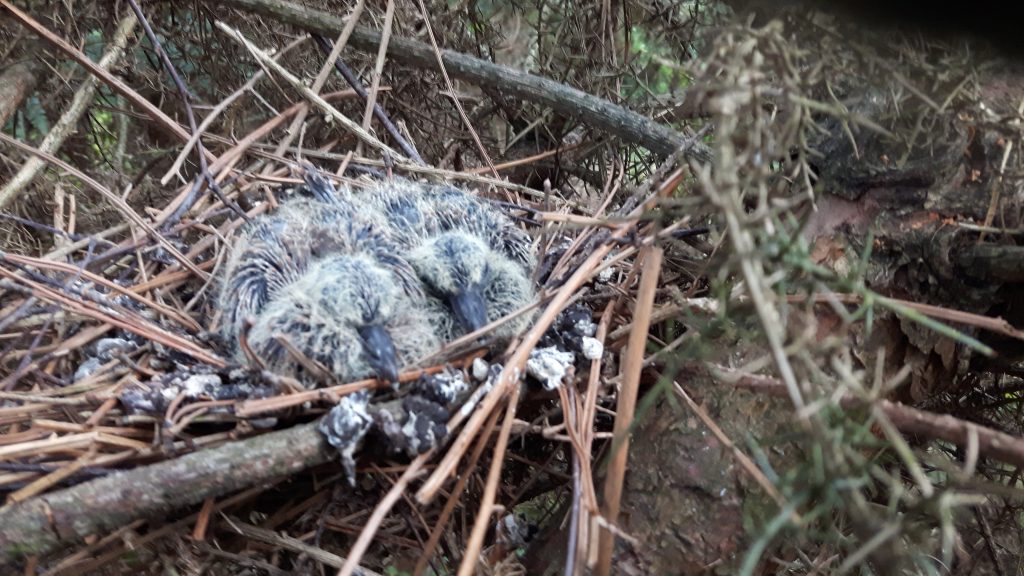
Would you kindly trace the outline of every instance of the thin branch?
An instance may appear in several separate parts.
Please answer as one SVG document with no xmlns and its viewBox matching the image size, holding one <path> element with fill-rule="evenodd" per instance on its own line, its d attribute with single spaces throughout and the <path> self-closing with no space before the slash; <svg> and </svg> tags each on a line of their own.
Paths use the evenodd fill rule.
<svg viewBox="0 0 1024 576">
<path fill-rule="evenodd" d="M 932 413 L 887 400 L 876 400 L 871 402 L 849 395 L 844 395 L 839 400 L 840 405 L 847 409 L 874 407 L 881 411 L 900 432 L 951 442 L 965 449 L 972 440 L 972 435 L 976 434 L 977 448 L 980 455 L 997 459 L 1024 468 L 1024 439 L 1013 435 L 951 416 Z M 739 373 L 726 367 L 710 365 L 711 374 L 718 380 L 740 388 L 776 396 L 787 394 L 780 380 L 767 376 Z"/>
<path fill-rule="evenodd" d="M 443 50 L 439 52 L 445 69 L 452 77 L 499 90 L 504 94 L 547 106 L 564 115 L 576 117 L 625 141 L 643 146 L 660 155 L 669 155 L 685 143 L 686 137 L 671 128 L 608 101 L 549 79 L 529 74 L 453 51 Z M 225 0 L 223 4 L 272 17 L 278 21 L 294 25 L 320 34 L 331 35 L 344 24 L 339 18 L 329 13 L 281 0 Z M 389 54 L 393 60 L 421 69 L 437 66 L 437 56 L 430 46 L 411 40 L 396 38 L 391 40 Z M 355 28 L 350 44 L 361 50 L 374 51 L 380 44 L 380 34 L 363 28 Z M 703 164 L 710 161 L 712 154 L 708 148 L 698 143 L 687 150 L 686 158 Z"/>
<path fill-rule="evenodd" d="M 219 21 L 216 24 L 219 29 L 243 45 L 261 64 L 266 66 L 283 78 L 312 103 L 362 141 L 376 149 L 403 161 L 408 161 L 405 157 L 364 130 L 360 126 L 329 104 L 321 97 L 303 84 L 301 80 L 289 72 L 246 38 L 237 30 Z"/>
</svg>

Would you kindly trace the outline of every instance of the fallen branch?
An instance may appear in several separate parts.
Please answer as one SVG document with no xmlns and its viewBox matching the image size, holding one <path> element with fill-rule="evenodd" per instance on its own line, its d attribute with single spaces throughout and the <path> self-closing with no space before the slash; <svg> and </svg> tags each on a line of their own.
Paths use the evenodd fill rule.
<svg viewBox="0 0 1024 576">
<path fill-rule="evenodd" d="M 848 395 L 839 398 L 840 405 L 847 409 L 871 407 L 881 410 L 900 432 L 950 442 L 964 449 L 976 438 L 978 455 L 991 457 L 1017 466 L 1024 466 L 1024 439 L 952 416 L 932 413 L 887 400 L 877 400 L 870 402 Z M 786 396 L 785 387 L 781 381 L 768 376 L 741 373 L 721 366 L 710 366 L 710 373 L 715 379 L 732 385 L 736 387 L 777 396 Z"/>
<path fill-rule="evenodd" d="M 503 94 L 541 104 L 567 116 L 572 116 L 629 142 L 643 146 L 658 154 L 667 156 L 681 147 L 686 141 L 686 137 L 666 126 L 608 101 L 552 80 L 513 69 L 449 50 L 441 50 L 441 59 L 446 70 L 453 77 L 496 89 Z M 326 12 L 279 0 L 227 0 L 222 4 L 263 15 L 322 35 L 333 36 L 344 26 L 343 19 Z M 389 57 L 395 61 L 422 69 L 433 70 L 437 65 L 437 57 L 431 46 L 411 40 L 392 37 L 389 42 Z M 381 34 L 358 26 L 350 38 L 350 44 L 359 50 L 376 51 L 381 41 Z M 706 164 L 711 158 L 711 151 L 699 144 L 687 149 L 686 158 Z"/>
<path fill-rule="evenodd" d="M 77 544 L 89 535 L 102 535 L 138 519 L 159 515 L 283 476 L 290 475 L 330 460 L 332 451 L 315 428 L 315 422 L 243 440 L 229 442 L 215 448 L 195 452 L 172 460 L 95 480 L 11 506 L 0 511 L 0 564 L 23 562 L 30 556 L 43 555 L 62 547 Z"/>
</svg>

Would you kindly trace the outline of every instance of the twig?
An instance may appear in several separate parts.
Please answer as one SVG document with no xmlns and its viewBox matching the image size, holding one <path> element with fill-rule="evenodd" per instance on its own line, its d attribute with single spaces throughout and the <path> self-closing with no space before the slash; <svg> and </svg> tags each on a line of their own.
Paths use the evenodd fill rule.
<svg viewBox="0 0 1024 576">
<path fill-rule="evenodd" d="M 348 383 L 269 398 L 245 401 L 238 405 L 235 411 L 237 416 L 247 418 L 262 413 L 279 410 L 326 398 L 344 396 L 365 389 L 390 387 L 389 383 L 383 382 L 375 378 L 371 378 Z M 426 368 L 412 370 L 399 374 L 399 382 L 404 383 L 416 380 L 425 375 L 437 373 L 444 370 L 445 365 L 439 365 Z M 468 357 L 468 363 L 482 354 L 478 353 Z"/>
<path fill-rule="evenodd" d="M 595 249 L 587 259 L 556 293 L 541 316 L 523 338 L 506 364 L 495 386 L 484 399 L 479 408 L 473 415 L 465 428 L 455 440 L 436 470 L 425 482 L 417 493 L 417 499 L 423 503 L 431 501 L 441 486 L 453 472 L 458 462 L 492 410 L 511 392 L 511 388 L 518 385 L 519 379 L 530 353 L 557 316 L 575 294 L 579 287 L 589 279 L 604 257 L 611 249 L 611 244 L 604 244 Z M 626 234 L 627 228 L 623 227 L 612 232 L 612 237 L 620 237 Z"/>
<path fill-rule="evenodd" d="M 494 504 L 501 479 L 501 474 L 506 452 L 512 424 L 515 418 L 521 386 L 512 386 L 511 393 L 508 397 L 503 422 L 496 443 L 479 510 L 458 571 L 458 576 L 471 576 L 475 571 L 486 533 L 491 523 L 491 518 L 495 508 Z"/>
<path fill-rule="evenodd" d="M 165 114 L 145 98 L 133 90 L 107 71 L 99 67 L 80 51 L 48 30 L 38 22 L 16 7 L 7 0 L 0 0 L 0 7 L 4 8 L 11 12 L 17 20 L 66 54 L 92 74 L 98 77 L 106 84 L 124 97 L 135 106 L 146 112 L 156 123 L 160 127 L 164 129 L 183 142 L 189 141 L 189 134 L 180 125 Z M 211 160 L 217 159 L 211 156 Z"/>
<path fill-rule="evenodd" d="M 90 573 L 130 551 L 139 549 L 161 538 L 180 531 L 196 520 L 198 512 L 177 521 L 154 526 L 145 534 L 137 537 L 125 537 L 124 528 L 137 529 L 143 521 L 136 521 L 116 530 L 109 536 L 103 538 L 96 543 L 84 549 L 87 554 L 80 550 L 41 576 L 52 576 L 56 574 L 67 574 L 73 568 L 75 574 Z M 281 480 L 273 479 L 266 485 L 254 487 L 232 496 L 213 506 L 214 511 L 225 509 L 247 501 L 272 487 Z M 121 540 L 121 547 L 80 564 L 80 559 L 90 556 L 109 544 Z"/>
<path fill-rule="evenodd" d="M 789 504 L 784 497 L 750 458 L 741 450 L 734 443 L 703 408 L 692 399 L 678 382 L 673 381 L 673 386 L 676 394 L 682 398 L 687 405 L 722 444 L 733 453 L 734 457 L 741 466 L 754 480 L 776 503 L 782 509 L 786 508 Z M 794 512 L 792 520 L 795 524 L 801 521 L 800 516 Z"/>
<path fill-rule="evenodd" d="M 387 132 L 409 157 L 413 162 L 423 165 L 427 165 L 415 148 L 409 143 L 390 119 L 384 110 L 378 103 L 373 102 L 373 112 Z M 369 96 L 362 84 L 349 67 L 339 58 L 335 58 L 333 62 L 335 69 L 365 101 L 369 101 Z M 314 39 L 323 51 L 333 56 L 334 50 L 329 41 L 320 35 L 314 35 Z"/>
<path fill-rule="evenodd" d="M 142 25 L 162 64 L 166 71 L 171 77 L 181 99 L 192 136 L 199 134 L 191 101 L 191 97 L 181 78 L 167 55 L 145 16 L 135 0 L 128 0 L 129 5 Z M 164 224 L 165 227 L 174 224 L 181 215 L 191 207 L 195 200 L 195 195 L 203 182 L 230 208 L 244 219 L 246 218 L 244 211 L 225 197 L 219 186 L 210 174 L 207 162 L 207 152 L 200 139 L 196 141 L 196 150 L 200 169 L 195 184 L 191 187 L 190 198 L 185 200 Z"/>
<path fill-rule="evenodd" d="M 53 262 L 36 258 L 7 253 L 0 253 L 0 260 L 5 260 L 23 265 L 31 266 L 43 269 L 56 270 L 70 274 L 75 274 L 96 284 L 107 288 L 151 308 L 155 311 L 173 319 L 182 326 L 191 331 L 197 332 L 202 329 L 193 319 L 169 307 L 142 296 L 114 282 L 74 265 L 61 262 Z"/>
<path fill-rule="evenodd" d="M 67 171 L 103 196 L 129 220 L 142 228 L 184 266 L 202 279 L 207 279 L 208 275 L 200 270 L 162 235 L 132 209 L 125 201 L 95 180 L 66 162 L 50 154 L 16 140 L 0 132 L 0 140 L 21 150 L 37 156 Z"/>
<path fill-rule="evenodd" d="M 353 29 L 358 21 L 365 7 L 365 0 L 358 0 L 350 12 L 344 27 L 339 35 L 337 44 L 332 50 L 328 60 L 335 59 L 345 47 Z M 304 133 L 304 123 L 309 111 L 308 106 L 301 109 L 295 116 L 286 131 L 284 136 L 277 144 L 275 148 L 275 155 L 282 155 L 295 139 Z M 324 62 L 320 69 L 311 86 L 311 90 L 319 95 L 329 77 L 330 69 L 330 62 Z M 268 175 L 273 169 L 273 165 L 268 163 L 261 172 L 262 177 Z M 300 142 L 298 157 L 301 162 L 303 155 Z"/>
<path fill-rule="evenodd" d="M 603 515 L 611 524 L 616 523 L 619 513 L 629 447 L 629 440 L 636 403 L 654 300 L 662 265 L 663 249 L 656 246 L 644 248 L 641 278 L 633 314 L 634 321 L 623 363 L 623 384 L 618 394 L 614 430 L 615 437 L 605 485 L 605 511 Z M 611 564 L 614 547 L 614 533 L 602 532 L 598 564 L 595 573 L 602 576 L 611 574 Z"/>
<path fill-rule="evenodd" d="M 867 401 L 850 395 L 844 395 L 837 400 L 843 408 L 851 409 L 869 406 L 876 408 L 886 415 L 891 423 L 901 432 L 950 442 L 965 448 L 971 441 L 971 435 L 975 433 L 979 454 L 1024 467 L 1024 439 L 949 415 L 942 415 L 924 411 L 886 400 Z M 723 366 L 709 365 L 712 377 L 736 387 L 777 396 L 786 394 L 783 384 L 777 379 L 767 376 L 739 373 Z"/>
<path fill-rule="evenodd" d="M 311 546 L 296 538 L 279 534 L 271 530 L 245 523 L 234 517 L 225 517 L 226 522 L 236 532 L 241 535 L 302 554 L 307 555 L 316 561 L 332 567 L 339 568 L 344 565 L 345 559 L 315 546 Z M 380 574 L 363 567 L 359 567 L 360 573 L 369 576 L 381 576 Z"/>
<path fill-rule="evenodd" d="M 208 128 L 230 105 L 254 87 L 257 82 L 267 74 L 261 69 L 254 74 L 243 86 L 217 104 L 204 118 L 189 140 L 182 148 L 175 160 L 159 182 L 163 185 L 167 185 L 174 174 L 179 172 L 192 147 L 197 143 Z M 294 40 L 274 54 L 274 58 L 281 58 L 308 38 L 304 36 Z"/>
<path fill-rule="evenodd" d="M 307 103 L 301 102 L 292 106 L 278 115 L 269 119 L 262 125 L 251 132 L 235 144 L 210 165 L 210 171 L 222 178 L 224 172 L 229 171 L 247 151 L 259 140 L 280 126 L 284 121 L 308 107 Z M 158 224 L 164 222 L 187 197 L 188 188 L 166 206 L 155 220 Z M 323 99 L 328 100 L 355 96 L 354 92 L 346 90 L 323 95 Z"/>
<path fill-rule="evenodd" d="M 588 123 L 628 142 L 643 146 L 658 154 L 669 155 L 679 148 L 686 140 L 684 136 L 664 125 L 603 99 L 554 81 L 452 51 L 439 51 L 445 71 L 454 77 L 499 90 L 504 94 L 547 106 L 565 115 L 579 118 Z M 298 26 L 322 34 L 332 34 L 342 26 L 341 20 L 334 15 L 282 0 L 225 0 L 224 4 L 270 16 L 278 21 Z M 438 55 L 430 46 L 411 40 L 396 38 L 391 40 L 389 54 L 392 59 L 420 69 L 436 66 Z M 373 31 L 356 27 L 350 43 L 360 50 L 375 50 L 380 43 L 380 35 Z M 712 155 L 706 146 L 698 144 L 687 151 L 686 158 L 703 164 L 711 161 Z"/>
<path fill-rule="evenodd" d="M 487 164 L 495 178 L 500 178 L 487 151 L 479 137 L 463 107 L 460 99 L 457 95 L 447 70 L 446 64 L 437 43 L 430 21 L 430 14 L 424 1 L 418 0 L 419 7 L 432 49 L 436 59 L 436 63 L 445 81 L 447 89 L 452 96 L 451 100 L 456 108 L 463 122 L 473 139 L 482 158 Z M 383 36 L 380 41 L 381 46 L 385 43 Z"/>
<path fill-rule="evenodd" d="M 994 318 L 971 313 L 923 303 L 882 296 L 874 296 L 877 300 L 896 304 L 916 311 L 926 316 L 975 327 L 1004 335 L 1019 340 L 1024 340 L 1024 331 L 1018 329 L 1002 318 L 998 317 Z M 859 304 L 863 302 L 863 296 L 855 293 L 847 294 L 837 293 L 833 294 L 817 294 L 813 296 L 815 303 L 826 303 L 832 298 L 844 303 Z M 787 300 L 795 302 L 806 301 L 807 297 L 803 295 L 787 296 Z"/>
<path fill-rule="evenodd" d="M 460 497 L 469 481 L 474 476 L 469 472 L 474 470 L 484 449 L 490 444 L 490 437 L 483 436 L 478 439 L 473 452 L 468 461 L 466 472 L 459 476 L 433 528 L 413 571 L 413 576 L 420 576 L 424 573 L 443 534 L 448 521 L 460 501 Z M 494 411 L 484 428 L 492 428 L 497 421 L 498 413 Z"/>
<path fill-rule="evenodd" d="M 303 84 L 301 80 L 289 72 L 246 38 L 237 30 L 219 21 L 215 24 L 226 34 L 235 39 L 247 49 L 261 63 L 275 72 L 284 79 L 311 102 L 361 140 L 376 149 L 391 155 L 403 161 L 408 161 L 405 157 L 362 129 L 359 125 L 338 111 L 321 97 Z"/>
<path fill-rule="evenodd" d="M 101 322 L 113 325 L 181 351 L 211 365 L 221 367 L 225 366 L 224 361 L 182 337 L 167 331 L 136 315 L 129 319 L 113 316 L 97 305 L 90 302 L 74 300 L 65 295 L 31 280 L 18 277 L 0 266 L 0 275 L 20 282 L 30 287 L 35 295 L 45 300 L 59 304 L 66 309 L 95 319 Z"/>
</svg>

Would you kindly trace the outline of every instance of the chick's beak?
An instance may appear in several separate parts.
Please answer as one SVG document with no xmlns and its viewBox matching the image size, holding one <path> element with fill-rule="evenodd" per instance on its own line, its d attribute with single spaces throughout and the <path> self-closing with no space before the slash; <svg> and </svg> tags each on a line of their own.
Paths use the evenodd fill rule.
<svg viewBox="0 0 1024 576">
<path fill-rule="evenodd" d="M 480 289 L 471 287 L 455 293 L 450 298 L 450 302 L 453 312 L 463 328 L 467 333 L 475 331 L 487 324 L 487 315 L 486 304 Z"/>
<path fill-rule="evenodd" d="M 381 325 L 367 325 L 358 329 L 359 334 L 367 360 L 379 378 L 397 385 L 399 378 L 399 373 L 397 357 L 392 340 L 389 334 Z"/>
</svg>

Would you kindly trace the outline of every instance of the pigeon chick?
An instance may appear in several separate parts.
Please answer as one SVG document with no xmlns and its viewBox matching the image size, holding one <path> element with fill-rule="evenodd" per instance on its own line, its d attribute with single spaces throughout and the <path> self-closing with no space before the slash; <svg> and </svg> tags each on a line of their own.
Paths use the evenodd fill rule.
<svg viewBox="0 0 1024 576">
<path fill-rule="evenodd" d="M 390 336 L 368 327 L 353 342 L 362 344 L 376 374 L 391 381 L 397 375 L 397 365 L 426 354 L 437 347 L 436 337 L 424 336 L 430 325 L 420 307 L 396 304 L 400 300 L 423 300 L 423 294 L 414 270 L 399 254 L 398 248 L 368 220 L 362 218 L 350 201 L 347 191 L 325 190 L 321 182 L 318 188 L 322 192 L 311 197 L 298 197 L 284 203 L 274 214 L 257 219 L 240 234 L 226 266 L 219 302 L 223 315 L 221 330 L 224 340 L 236 349 L 236 356 L 243 356 L 239 341 L 247 320 L 254 322 L 249 344 L 260 333 L 264 339 L 271 338 L 270 332 L 257 333 L 256 328 L 274 330 L 273 335 L 288 333 L 286 329 L 302 329 L 304 315 L 308 316 L 310 294 L 295 294 L 296 290 L 317 288 L 324 292 L 329 290 L 325 283 L 338 282 L 337 293 L 345 295 L 345 286 L 352 281 L 347 275 L 376 283 L 364 287 L 383 286 L 377 297 L 380 309 L 411 315 L 404 320 L 418 327 L 410 333 L 417 343 L 402 347 L 398 352 L 388 352 Z M 345 351 L 327 365 L 335 376 L 344 380 L 351 374 L 368 375 L 364 367 L 346 368 L 352 357 L 351 351 Z M 292 358 L 278 355 L 274 361 L 286 372 L 296 372 L 296 367 L 287 363 Z M 368 308 L 368 304 L 360 300 L 340 300 L 335 305 Z M 342 309 L 326 315 L 315 312 L 317 318 L 345 317 Z M 327 260 L 342 257 L 332 268 L 321 265 Z M 288 323 L 288 313 L 300 315 L 294 326 Z M 270 351 L 274 345 L 267 339 L 261 346 Z M 275 315 L 264 318 L 272 306 Z M 303 354 L 312 351 L 299 345 Z M 311 336 L 304 335 L 297 340 L 304 341 Z"/>
<path fill-rule="evenodd" d="M 426 238 L 448 231 L 463 231 L 478 237 L 492 249 L 516 263 L 529 275 L 537 265 L 531 237 L 502 212 L 488 203 L 467 192 L 451 186 L 422 184 L 403 181 L 382 182 L 365 194 L 367 201 L 384 221 L 384 226 L 400 245 L 407 246 L 416 246 Z"/>
<path fill-rule="evenodd" d="M 254 354 L 275 372 L 292 376 L 303 382 L 310 382 L 307 369 L 289 347 L 318 363 L 339 381 L 344 382 L 376 375 L 397 384 L 399 369 L 436 350 L 439 344 L 428 318 L 414 299 L 410 298 L 390 270 L 375 259 L 363 254 L 330 255 L 313 263 L 306 272 L 266 305 L 255 321 L 248 335 L 248 343 Z"/>
<path fill-rule="evenodd" d="M 463 191 L 449 187 L 430 187 L 406 183 L 385 183 L 367 194 L 367 205 L 396 244 L 407 250 L 407 259 L 428 292 L 427 304 L 437 333 L 445 341 L 476 330 L 532 302 L 536 298 L 530 275 L 535 262 L 530 238 L 502 213 Z M 530 320 L 530 315 L 523 315 L 500 326 L 496 336 L 507 338 L 521 331 Z"/>
<path fill-rule="evenodd" d="M 461 231 L 451 231 L 429 238 L 410 252 L 408 258 L 426 288 L 428 309 L 437 332 L 444 342 L 476 330 L 529 304 L 536 298 L 531 280 L 517 264 L 495 252 L 477 236 Z M 496 335 L 503 338 L 511 337 L 521 331 L 529 322 L 531 315 L 524 314 L 501 325 L 496 331 Z"/>
<path fill-rule="evenodd" d="M 515 225 L 514 221 L 494 206 L 460 189 L 450 186 L 429 186 L 424 189 L 424 194 L 442 229 L 446 231 L 457 230 L 465 231 L 481 238 L 494 250 L 502 254 L 520 266 L 527 275 L 531 274 L 536 266 L 535 253 L 531 236 Z"/>
</svg>

